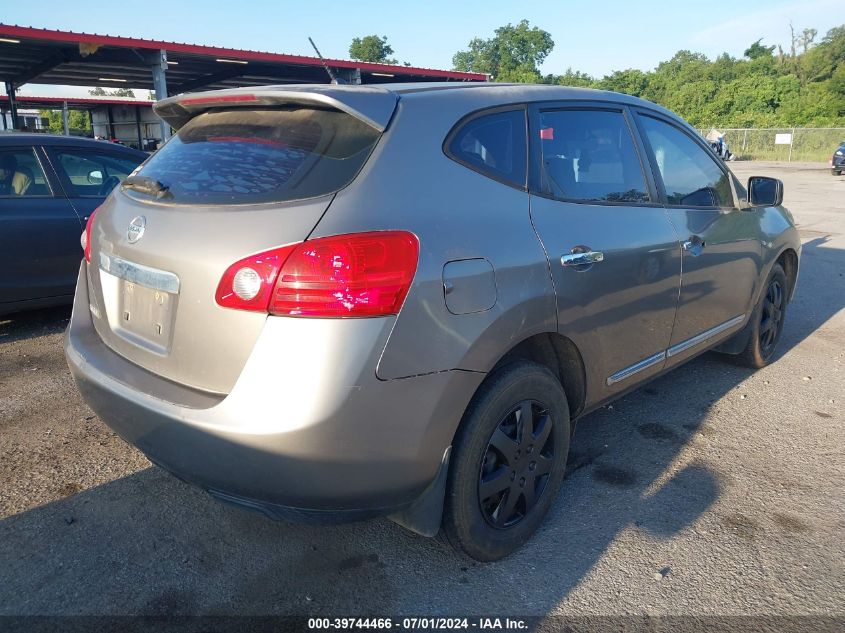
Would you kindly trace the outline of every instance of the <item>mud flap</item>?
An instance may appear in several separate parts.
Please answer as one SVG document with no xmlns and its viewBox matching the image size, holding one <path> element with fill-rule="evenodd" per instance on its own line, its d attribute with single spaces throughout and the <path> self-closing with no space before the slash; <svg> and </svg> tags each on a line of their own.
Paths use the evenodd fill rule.
<svg viewBox="0 0 845 633">
<path fill-rule="evenodd" d="M 429 537 L 435 536 L 439 531 L 442 519 L 451 446 L 449 446 L 444 453 L 442 461 L 434 480 L 429 485 L 411 505 L 400 511 L 388 516 L 390 520 L 405 528 L 422 536 Z"/>
</svg>

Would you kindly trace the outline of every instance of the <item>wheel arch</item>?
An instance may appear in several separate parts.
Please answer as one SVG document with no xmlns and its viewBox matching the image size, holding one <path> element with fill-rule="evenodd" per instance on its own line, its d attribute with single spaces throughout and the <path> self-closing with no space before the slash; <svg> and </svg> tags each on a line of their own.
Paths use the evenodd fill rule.
<svg viewBox="0 0 845 633">
<path fill-rule="evenodd" d="M 754 309 L 766 287 L 766 281 L 775 265 L 780 265 L 784 271 L 787 281 L 787 302 L 791 302 L 796 287 L 799 263 L 799 256 L 795 249 L 787 245 L 779 254 L 777 258 L 773 259 L 765 270 L 765 276 L 761 277 L 759 286 L 753 295 L 751 306 L 748 313 L 749 317 L 743 328 L 713 348 L 717 352 L 733 355 L 738 355 L 744 350 L 752 333 L 753 323 L 752 318 Z"/>
<path fill-rule="evenodd" d="M 505 352 L 490 370 L 490 375 L 506 364 L 519 360 L 527 360 L 546 366 L 559 379 L 567 398 L 571 419 L 575 419 L 584 409 L 586 398 L 586 377 L 584 361 L 580 351 L 572 340 L 556 332 L 543 332 L 524 339 Z"/>
<path fill-rule="evenodd" d="M 781 252 L 776 261 L 783 269 L 787 278 L 788 287 L 787 296 L 787 301 L 791 302 L 793 297 L 796 286 L 799 264 L 798 254 L 794 249 L 787 247 Z"/>
<path fill-rule="evenodd" d="M 532 361 L 548 368 L 559 380 L 565 393 L 572 422 L 584 410 L 586 395 L 586 375 L 582 356 L 576 345 L 568 338 L 555 332 L 542 332 L 527 337 L 507 350 L 488 372 L 488 377 L 494 375 L 497 370 L 511 363 L 522 360 Z M 441 524 L 452 445 L 464 422 L 465 410 L 454 432 L 452 443 L 446 450 L 440 467 L 432 483 L 406 510 L 389 515 L 391 520 L 420 535 L 429 536 L 436 534 Z M 468 399 L 466 407 L 470 407 L 485 379 Z M 570 432 L 575 430 L 572 424 Z"/>
</svg>

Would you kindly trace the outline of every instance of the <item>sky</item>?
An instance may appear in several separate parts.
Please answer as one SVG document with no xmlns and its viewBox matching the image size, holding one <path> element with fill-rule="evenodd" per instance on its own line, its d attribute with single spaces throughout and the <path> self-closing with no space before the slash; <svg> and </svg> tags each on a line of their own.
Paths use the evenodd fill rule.
<svg viewBox="0 0 845 633">
<path fill-rule="evenodd" d="M 322 0 L 284 0 L 198 1 L 143 0 L 124 12 L 109 4 L 107 10 L 86 10 L 77 2 L 45 0 L 30 3 L 1 0 L 0 22 L 11 24 L 285 53 L 313 55 L 307 37 L 312 36 L 325 57 L 346 59 L 351 38 L 372 34 L 386 35 L 398 61 L 429 68 L 451 69 L 451 57 L 474 37 L 490 38 L 497 27 L 523 19 L 550 32 L 556 45 L 541 69 L 545 73 L 562 73 L 569 67 L 597 76 L 628 68 L 651 69 L 683 48 L 703 53 L 712 58 L 726 51 L 737 58 L 754 41 L 763 37 L 763 44 L 788 46 L 790 21 L 797 32 L 809 27 L 818 29 L 820 39 L 830 28 L 842 24 L 841 0 L 707 0 L 703 2 L 636 0 L 508 0 L 465 1 L 357 0 L 350 2 Z M 27 85 L 23 94 L 82 96 L 88 93 L 85 89 Z"/>
</svg>

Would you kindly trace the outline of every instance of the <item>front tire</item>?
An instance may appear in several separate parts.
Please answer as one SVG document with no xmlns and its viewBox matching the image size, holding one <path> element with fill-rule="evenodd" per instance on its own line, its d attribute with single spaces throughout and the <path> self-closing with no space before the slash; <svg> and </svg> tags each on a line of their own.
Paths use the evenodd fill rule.
<svg viewBox="0 0 845 633">
<path fill-rule="evenodd" d="M 752 329 L 746 348 L 738 355 L 737 360 L 743 365 L 754 368 L 761 368 L 767 365 L 773 356 L 782 333 L 786 312 L 788 283 L 783 269 L 779 264 L 775 264 L 770 273 L 762 294 L 751 316 L 752 322 Z"/>
<path fill-rule="evenodd" d="M 468 407 L 455 438 L 446 493 L 442 528 L 445 537 L 454 548 L 479 561 L 493 561 L 505 557 L 521 546 L 537 529 L 555 498 L 564 476 L 570 438 L 570 416 L 565 394 L 559 381 L 546 367 L 532 362 L 518 361 L 503 367 L 487 378 Z"/>
</svg>

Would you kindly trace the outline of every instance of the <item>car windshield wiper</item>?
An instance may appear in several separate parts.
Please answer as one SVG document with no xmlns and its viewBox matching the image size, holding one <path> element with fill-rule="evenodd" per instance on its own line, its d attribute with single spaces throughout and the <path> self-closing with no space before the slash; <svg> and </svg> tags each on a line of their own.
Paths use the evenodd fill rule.
<svg viewBox="0 0 845 633">
<path fill-rule="evenodd" d="M 157 198 L 157 199 L 173 197 L 169 190 L 169 185 L 166 185 L 155 179 L 142 176 L 130 176 L 125 179 L 121 185 L 121 189 L 131 189 Z"/>
</svg>

